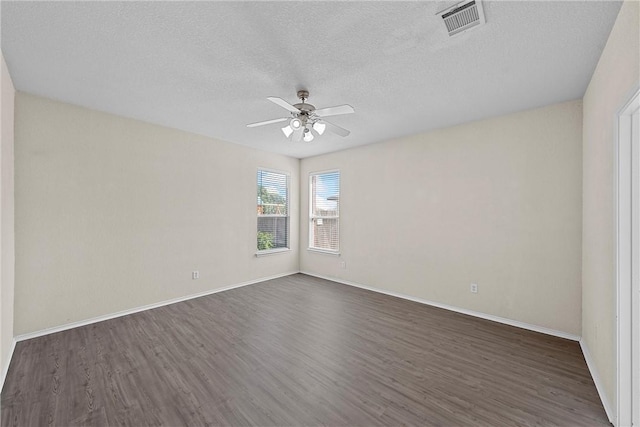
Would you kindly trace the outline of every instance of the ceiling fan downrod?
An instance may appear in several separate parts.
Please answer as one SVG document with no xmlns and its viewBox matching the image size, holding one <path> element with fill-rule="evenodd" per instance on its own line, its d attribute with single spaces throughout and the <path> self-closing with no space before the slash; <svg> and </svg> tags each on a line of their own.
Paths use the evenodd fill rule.
<svg viewBox="0 0 640 427">
<path fill-rule="evenodd" d="M 297 93 L 297 97 L 302 100 L 302 103 L 305 103 L 306 99 L 308 99 L 309 95 L 309 92 L 306 90 L 298 90 Z"/>
</svg>

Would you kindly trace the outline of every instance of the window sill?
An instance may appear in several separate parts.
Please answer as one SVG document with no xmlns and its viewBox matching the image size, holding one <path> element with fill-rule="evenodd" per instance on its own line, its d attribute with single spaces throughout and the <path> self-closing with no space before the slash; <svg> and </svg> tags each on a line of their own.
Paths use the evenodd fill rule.
<svg viewBox="0 0 640 427">
<path fill-rule="evenodd" d="M 288 252 L 292 249 L 289 248 L 276 248 L 278 249 L 265 250 L 259 251 L 255 253 L 255 256 L 258 257 L 273 255 Z"/>
<path fill-rule="evenodd" d="M 336 256 L 340 256 L 340 252 L 338 251 L 333 251 L 309 247 L 309 248 L 306 249 L 310 252 L 314 252 L 322 254 Z"/>
</svg>

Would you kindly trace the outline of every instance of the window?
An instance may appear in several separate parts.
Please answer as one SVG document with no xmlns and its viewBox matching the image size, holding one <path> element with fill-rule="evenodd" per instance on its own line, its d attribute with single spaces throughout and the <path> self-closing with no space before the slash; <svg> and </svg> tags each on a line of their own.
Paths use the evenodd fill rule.
<svg viewBox="0 0 640 427">
<path fill-rule="evenodd" d="M 329 171 L 331 172 L 315 173 L 310 175 L 310 225 L 309 248 L 333 252 L 339 252 L 339 216 L 340 194 L 340 171 Z"/>
<path fill-rule="evenodd" d="M 264 251 L 287 248 L 289 247 L 289 175 L 285 173 L 266 170 L 258 170 L 257 175 L 257 251 Z"/>
</svg>

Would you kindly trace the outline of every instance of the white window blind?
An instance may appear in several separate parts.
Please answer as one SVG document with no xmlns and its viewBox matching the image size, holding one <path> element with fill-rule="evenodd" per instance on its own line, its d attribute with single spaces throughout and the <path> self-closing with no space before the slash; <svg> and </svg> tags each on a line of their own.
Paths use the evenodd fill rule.
<svg viewBox="0 0 640 427">
<path fill-rule="evenodd" d="M 340 195 L 340 171 L 332 171 L 330 172 L 316 173 L 310 175 L 310 226 L 309 247 L 313 249 L 317 249 L 335 252 L 339 252 L 339 217 Z"/>
<path fill-rule="evenodd" d="M 258 170 L 257 175 L 257 251 L 264 251 L 289 247 L 289 176 L 285 173 L 266 170 Z"/>
</svg>

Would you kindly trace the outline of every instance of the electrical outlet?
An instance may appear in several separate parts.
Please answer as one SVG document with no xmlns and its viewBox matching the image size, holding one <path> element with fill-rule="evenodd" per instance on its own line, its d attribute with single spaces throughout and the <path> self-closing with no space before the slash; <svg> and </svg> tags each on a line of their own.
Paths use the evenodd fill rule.
<svg viewBox="0 0 640 427">
<path fill-rule="evenodd" d="M 346 267 L 346 262 L 344 261 L 342 261 L 340 265 L 341 265 L 341 268 L 345 269 Z"/>
<path fill-rule="evenodd" d="M 473 282 L 470 286 L 470 291 L 473 293 L 477 293 L 478 291 L 478 285 L 474 283 Z"/>
<path fill-rule="evenodd" d="M 199 271 L 193 271 L 192 274 L 192 279 L 198 279 L 200 278 Z"/>
</svg>

